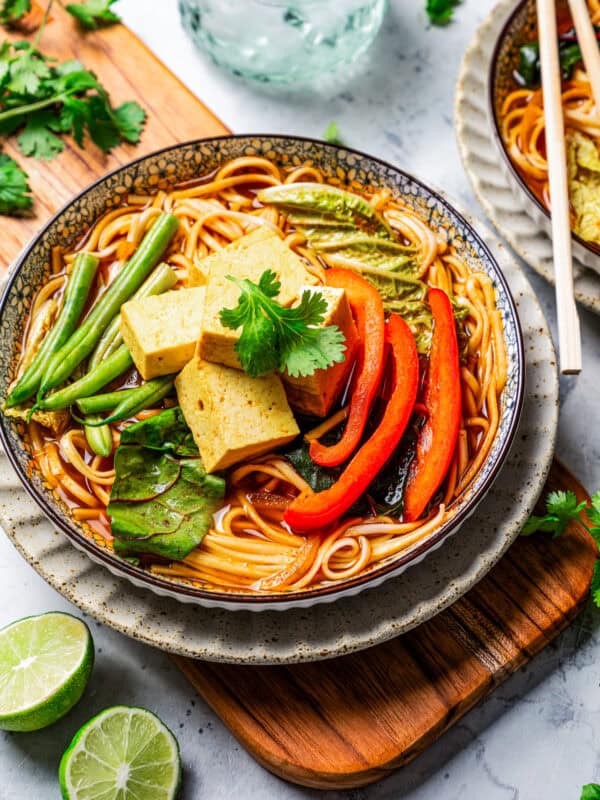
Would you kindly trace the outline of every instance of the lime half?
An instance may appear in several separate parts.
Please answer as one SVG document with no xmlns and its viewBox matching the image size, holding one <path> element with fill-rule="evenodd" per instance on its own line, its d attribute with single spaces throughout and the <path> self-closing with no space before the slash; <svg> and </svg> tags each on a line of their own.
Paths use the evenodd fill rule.
<svg viewBox="0 0 600 800">
<path fill-rule="evenodd" d="M 65 800 L 173 800 L 177 795 L 181 780 L 181 765 L 177 740 L 157 716 L 143 708 L 116 706 L 105 710 L 90 720 L 78 731 L 62 757 L 59 768 L 59 777 L 62 795 Z"/>
<path fill-rule="evenodd" d="M 18 731 L 33 731 L 50 725 L 67 713 L 81 698 L 93 666 L 94 656 L 93 641 L 88 627 L 79 619 L 64 613 L 53 612 L 21 619 L 0 630 L 0 729 Z"/>
</svg>

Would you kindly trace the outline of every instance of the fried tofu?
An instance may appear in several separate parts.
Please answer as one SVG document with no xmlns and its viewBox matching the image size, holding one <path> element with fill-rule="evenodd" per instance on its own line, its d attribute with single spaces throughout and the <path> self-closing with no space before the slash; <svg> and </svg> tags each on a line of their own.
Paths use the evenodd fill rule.
<svg viewBox="0 0 600 800">
<path fill-rule="evenodd" d="M 285 372 L 281 375 L 290 405 L 297 411 L 321 417 L 327 416 L 336 400 L 343 390 L 353 363 L 359 339 L 348 301 L 344 290 L 325 286 L 319 287 L 303 286 L 301 292 L 308 290 L 321 293 L 327 302 L 328 307 L 321 324 L 323 327 L 335 325 L 344 333 L 346 349 L 345 360 L 326 369 L 317 369 L 313 375 L 304 377 L 292 377 Z"/>
<path fill-rule="evenodd" d="M 300 433 L 289 405 L 280 378 L 273 374 L 253 379 L 240 370 L 194 358 L 182 371 L 175 382 L 179 404 L 199 450 L 207 473 L 223 469 L 245 459 L 266 453 L 291 441 Z"/>
<path fill-rule="evenodd" d="M 218 256 L 244 250 L 246 248 L 267 240 L 274 237 L 279 238 L 276 232 L 270 227 L 266 225 L 261 225 L 249 233 L 232 242 L 223 249 L 204 258 L 194 261 L 188 272 L 188 283 L 189 287 L 203 286 L 208 283 L 210 265 L 220 260 Z"/>
<path fill-rule="evenodd" d="M 281 284 L 281 290 L 277 300 L 287 307 L 299 297 L 301 286 L 314 284 L 317 280 L 307 270 L 301 259 L 270 229 L 263 228 L 246 236 L 201 261 L 205 265 L 207 279 L 205 305 L 197 353 L 200 359 L 240 369 L 239 359 L 234 349 L 241 332 L 226 328 L 221 324 L 219 315 L 222 308 L 232 308 L 237 305 L 241 289 L 226 277 L 230 275 L 240 278 L 247 278 L 257 283 L 265 270 L 269 269 L 275 272 Z"/>
<path fill-rule="evenodd" d="M 129 348 L 136 367 L 145 380 L 180 371 L 194 355 L 202 323 L 205 291 L 202 287 L 167 292 L 163 294 L 130 301 L 122 305 L 120 327 L 123 338 Z"/>
</svg>

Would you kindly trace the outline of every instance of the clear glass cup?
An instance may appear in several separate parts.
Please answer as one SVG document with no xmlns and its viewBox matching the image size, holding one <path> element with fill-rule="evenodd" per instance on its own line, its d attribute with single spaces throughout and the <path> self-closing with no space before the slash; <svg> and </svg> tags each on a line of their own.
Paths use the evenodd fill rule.
<svg viewBox="0 0 600 800">
<path fill-rule="evenodd" d="M 184 26 L 199 47 L 208 52 L 215 62 L 236 74 L 266 83 L 283 84 L 305 84 L 327 75 L 356 60 L 369 46 L 378 32 L 387 8 L 387 0 L 178 0 Z"/>
</svg>

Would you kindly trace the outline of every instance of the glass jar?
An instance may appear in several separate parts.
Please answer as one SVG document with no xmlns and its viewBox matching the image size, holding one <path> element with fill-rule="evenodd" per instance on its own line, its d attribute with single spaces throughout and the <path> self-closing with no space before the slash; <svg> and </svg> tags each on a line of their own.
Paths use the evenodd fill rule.
<svg viewBox="0 0 600 800">
<path fill-rule="evenodd" d="M 304 84 L 326 75 L 356 60 L 369 46 L 378 32 L 387 8 L 387 0 L 178 0 L 184 26 L 199 47 L 208 53 L 216 63 L 239 75 L 267 83 L 284 84 Z"/>
</svg>

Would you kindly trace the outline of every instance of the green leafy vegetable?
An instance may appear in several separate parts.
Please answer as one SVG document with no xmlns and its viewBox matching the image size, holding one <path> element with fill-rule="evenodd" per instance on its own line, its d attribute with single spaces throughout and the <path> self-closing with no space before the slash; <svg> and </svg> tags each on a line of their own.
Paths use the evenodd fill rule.
<svg viewBox="0 0 600 800">
<path fill-rule="evenodd" d="M 323 140 L 331 144 L 344 145 L 338 126 L 336 122 L 332 121 L 327 127 L 323 135 Z"/>
<path fill-rule="evenodd" d="M 571 491 L 558 491 L 549 493 L 546 499 L 546 514 L 542 516 L 531 515 L 523 529 L 521 535 L 527 536 L 539 531 L 551 533 L 554 539 L 562 535 L 571 521 L 576 521 L 584 527 L 595 541 L 596 545 L 600 548 L 600 490 L 593 495 L 589 507 L 584 500 L 578 503 L 575 494 Z M 600 607 L 600 561 L 596 561 L 591 584 L 591 595 L 596 606 Z M 584 509 L 588 522 L 581 516 Z M 597 795 L 589 795 L 590 799 Z"/>
<path fill-rule="evenodd" d="M 519 60 L 518 67 L 514 74 L 514 76 L 518 83 L 529 88 L 534 88 L 540 85 L 541 77 L 539 43 L 535 40 L 522 45 L 519 49 Z M 563 81 L 571 78 L 574 67 L 582 61 L 582 53 L 573 31 L 568 31 L 559 38 L 559 58 Z M 600 28 L 596 27 L 596 35 L 600 43 Z"/>
<path fill-rule="evenodd" d="M 455 7 L 460 4 L 460 0 L 427 0 L 426 5 L 426 11 L 432 23 L 436 25 L 446 25 L 451 21 L 453 16 Z"/>
<path fill-rule="evenodd" d="M 190 432 L 178 406 L 123 429 L 120 445 L 115 454 L 115 478 L 107 511 L 111 519 L 115 551 L 120 554 L 151 553 L 175 560 L 180 560 L 199 544 L 212 525 L 213 515 L 222 504 L 225 491 L 225 482 L 221 477 L 206 473 Z"/>
<path fill-rule="evenodd" d="M 275 299 L 281 290 L 274 271 L 266 270 L 261 276 L 258 284 L 249 280 L 226 276 L 242 289 L 238 306 L 232 309 L 223 309 L 220 313 L 221 323 L 228 328 L 242 331 L 235 348 L 243 368 L 253 378 L 278 369 L 282 371 L 286 370 L 292 377 L 313 375 L 316 369 L 325 368 L 344 360 L 344 336 L 337 326 L 318 327 L 323 320 L 327 307 L 327 302 L 319 292 L 306 290 L 297 306 L 286 309 Z"/>
<path fill-rule="evenodd" d="M 110 7 L 117 1 L 115 0 L 84 0 L 84 2 L 75 4 L 70 4 L 66 6 L 66 10 L 85 28 L 94 30 L 101 26 L 111 25 L 121 21 L 119 16 L 112 11 Z"/>
<path fill-rule="evenodd" d="M 31 10 L 31 4 L 30 0 L 4 0 L 0 4 L 0 23 L 7 25 L 12 25 L 19 21 L 23 16 Z"/>
<path fill-rule="evenodd" d="M 588 784 L 582 787 L 582 791 L 581 793 L 580 800 L 600 800 L 600 785 L 595 783 L 593 784 Z"/>
<path fill-rule="evenodd" d="M 32 204 L 32 198 L 27 176 L 14 160 L 5 154 L 0 153 L 0 214 L 7 215 L 18 215 L 31 208 Z"/>
</svg>

